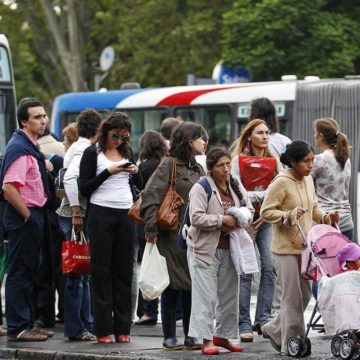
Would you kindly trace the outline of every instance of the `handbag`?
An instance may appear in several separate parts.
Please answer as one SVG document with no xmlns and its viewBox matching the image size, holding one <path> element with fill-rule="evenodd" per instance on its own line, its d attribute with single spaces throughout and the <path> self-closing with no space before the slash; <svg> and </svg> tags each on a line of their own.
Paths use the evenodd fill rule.
<svg viewBox="0 0 360 360">
<path fill-rule="evenodd" d="M 66 173 L 67 168 L 61 168 L 58 173 L 58 175 L 55 180 L 55 186 L 56 196 L 59 197 L 65 197 L 66 195 L 63 182 L 65 173 Z"/>
<path fill-rule="evenodd" d="M 140 210 L 142 199 L 142 191 L 138 196 L 137 200 L 136 200 L 130 208 L 128 212 L 128 216 L 132 222 L 139 226 L 145 226 L 145 224 L 140 214 Z"/>
<path fill-rule="evenodd" d="M 82 230 L 78 235 L 81 239 L 77 242 L 77 236 L 76 236 L 74 227 L 73 226 L 71 240 L 67 240 L 62 242 L 62 274 L 71 274 L 86 275 L 90 274 L 90 264 L 91 256 L 90 243 L 86 239 Z"/>
<path fill-rule="evenodd" d="M 157 225 L 160 230 L 178 230 L 179 215 L 179 211 L 184 202 L 180 195 L 176 192 L 175 188 L 176 174 L 176 163 L 174 159 L 172 159 L 173 163 L 171 175 L 170 174 L 169 184 L 161 201 L 157 213 Z M 136 224 L 140 226 L 145 226 L 144 222 L 140 214 L 140 210 L 142 199 L 142 194 L 141 192 L 138 198 L 130 208 L 128 213 L 128 217 Z"/>
<path fill-rule="evenodd" d="M 172 158 L 173 163 L 171 175 L 169 181 L 168 187 L 160 203 L 157 213 L 157 224 L 159 229 L 164 230 L 177 230 L 179 221 L 179 212 L 180 208 L 184 203 L 182 197 L 177 193 L 175 188 L 176 174 L 176 164 L 175 159 Z"/>
<path fill-rule="evenodd" d="M 166 261 L 165 257 L 161 256 L 156 245 L 151 243 L 147 242 L 145 248 L 141 265 L 139 273 L 139 287 L 145 300 L 152 300 L 157 299 L 168 286 L 170 282 Z"/>
<path fill-rule="evenodd" d="M 241 177 L 241 181 L 247 191 L 261 191 L 266 190 L 269 185 L 273 179 L 275 175 L 276 170 L 277 162 L 275 158 L 267 157 L 249 156 L 245 156 L 241 155 L 239 158 L 239 166 Z M 260 203 L 254 203 L 255 212 L 259 212 L 261 205 Z"/>
</svg>

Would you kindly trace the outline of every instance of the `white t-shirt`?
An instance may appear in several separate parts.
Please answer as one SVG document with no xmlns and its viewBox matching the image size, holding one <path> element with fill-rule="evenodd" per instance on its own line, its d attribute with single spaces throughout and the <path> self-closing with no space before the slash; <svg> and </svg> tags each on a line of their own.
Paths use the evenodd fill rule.
<svg viewBox="0 0 360 360">
<path fill-rule="evenodd" d="M 90 203 L 101 206 L 106 207 L 120 209 L 129 209 L 133 203 L 133 199 L 129 183 L 129 173 L 125 172 L 121 172 L 117 174 L 112 175 L 101 184 L 92 194 L 90 199 Z M 102 151 L 98 154 L 96 175 L 98 175 L 108 167 L 116 163 L 120 164 L 128 162 L 128 159 L 124 159 L 119 162 L 115 162 L 108 159 Z"/>
<path fill-rule="evenodd" d="M 269 137 L 269 141 L 268 145 L 269 149 L 272 154 L 273 155 L 279 158 L 281 154 L 285 152 L 286 148 L 286 146 L 292 142 L 289 138 L 277 132 L 275 133 L 271 133 Z"/>
</svg>

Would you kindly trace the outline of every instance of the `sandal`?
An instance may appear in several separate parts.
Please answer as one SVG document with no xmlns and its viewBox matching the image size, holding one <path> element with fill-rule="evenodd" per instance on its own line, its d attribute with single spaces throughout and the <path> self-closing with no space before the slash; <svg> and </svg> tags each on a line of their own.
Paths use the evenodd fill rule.
<svg viewBox="0 0 360 360">
<path fill-rule="evenodd" d="M 5 329 L 1 326 L 0 327 L 0 336 L 5 336 L 7 334 L 7 330 Z"/>
<path fill-rule="evenodd" d="M 253 334 L 249 332 L 250 333 L 244 333 L 240 334 L 240 338 L 241 342 L 253 342 Z"/>
<path fill-rule="evenodd" d="M 69 337 L 69 341 L 96 341 L 97 339 L 97 337 L 91 333 L 87 331 L 81 333 L 74 337 Z"/>
<path fill-rule="evenodd" d="M 117 335 L 116 338 L 116 342 L 123 343 L 129 343 L 130 341 L 130 336 L 128 335 Z"/>
<path fill-rule="evenodd" d="M 8 341 L 31 342 L 34 341 L 44 341 L 48 339 L 49 338 L 45 335 L 40 334 L 32 330 L 24 330 L 18 334 L 12 335 L 8 335 L 7 338 Z"/>
</svg>

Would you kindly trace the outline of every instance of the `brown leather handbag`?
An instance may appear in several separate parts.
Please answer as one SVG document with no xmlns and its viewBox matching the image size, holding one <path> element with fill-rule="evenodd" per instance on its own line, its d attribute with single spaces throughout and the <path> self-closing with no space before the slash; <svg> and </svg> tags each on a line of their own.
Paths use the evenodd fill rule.
<svg viewBox="0 0 360 360">
<path fill-rule="evenodd" d="M 142 191 L 138 196 L 137 200 L 135 201 L 131 207 L 128 212 L 128 216 L 132 222 L 133 222 L 137 225 L 142 226 L 146 225 L 145 224 L 140 214 L 140 210 L 142 199 Z"/>
<path fill-rule="evenodd" d="M 173 163 L 171 175 L 169 181 L 168 187 L 159 205 L 157 216 L 157 224 L 159 229 L 164 230 L 177 230 L 179 221 L 179 212 L 180 208 L 184 203 L 182 197 L 177 193 L 175 189 L 176 173 L 176 164 L 175 159 L 172 159 Z"/>
</svg>

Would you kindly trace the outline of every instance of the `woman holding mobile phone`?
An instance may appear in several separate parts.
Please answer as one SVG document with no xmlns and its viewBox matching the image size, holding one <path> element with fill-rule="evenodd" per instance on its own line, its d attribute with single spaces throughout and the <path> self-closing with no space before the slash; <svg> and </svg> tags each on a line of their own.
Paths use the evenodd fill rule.
<svg viewBox="0 0 360 360">
<path fill-rule="evenodd" d="M 90 147 L 85 150 L 80 166 L 80 191 L 89 200 L 88 215 L 88 229 L 92 255 L 91 260 L 91 278 L 94 324 L 94 328 L 98 343 L 109 343 L 113 342 L 111 335 L 114 334 L 116 342 L 125 343 L 130 341 L 130 332 L 132 308 L 131 297 L 131 291 L 133 267 L 133 234 L 134 226 L 127 216 L 129 208 L 133 205 L 133 198 L 129 183 L 129 176 L 133 174 L 133 180 L 140 189 L 143 181 L 136 165 L 130 162 L 133 156 L 129 140 L 132 127 L 131 121 L 125 113 L 115 112 L 103 123 L 100 133 L 98 144 Z"/>
</svg>

